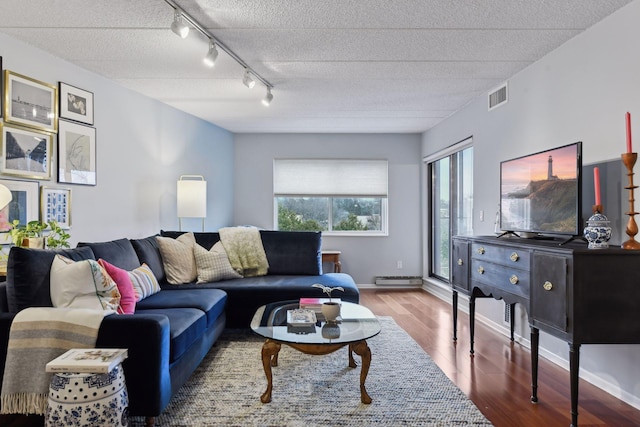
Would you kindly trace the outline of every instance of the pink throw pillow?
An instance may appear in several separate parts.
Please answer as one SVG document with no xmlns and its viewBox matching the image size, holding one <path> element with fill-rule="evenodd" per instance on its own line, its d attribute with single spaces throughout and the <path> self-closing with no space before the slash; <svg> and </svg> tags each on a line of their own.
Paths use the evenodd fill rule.
<svg viewBox="0 0 640 427">
<path fill-rule="evenodd" d="M 136 299 L 136 295 L 128 272 L 113 265 L 102 259 L 99 259 L 98 262 L 115 282 L 121 295 L 120 306 L 118 309 L 118 314 L 133 314 L 135 311 Z"/>
</svg>

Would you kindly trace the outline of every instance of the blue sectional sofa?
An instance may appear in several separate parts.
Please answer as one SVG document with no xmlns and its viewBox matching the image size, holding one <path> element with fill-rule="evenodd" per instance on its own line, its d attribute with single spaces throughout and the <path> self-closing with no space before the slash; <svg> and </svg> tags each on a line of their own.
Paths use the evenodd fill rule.
<svg viewBox="0 0 640 427">
<path fill-rule="evenodd" d="M 123 365 L 129 394 L 130 415 L 147 416 L 147 425 L 153 425 L 155 417 L 163 411 L 170 399 L 191 375 L 225 328 L 247 328 L 254 313 L 259 306 L 282 300 L 293 300 L 305 296 L 322 296 L 322 291 L 310 284 L 319 283 L 329 286 L 342 286 L 346 291 L 339 296 L 345 301 L 358 303 L 359 292 L 352 278 L 344 273 L 322 273 L 321 246 L 321 232 L 260 231 L 261 239 L 269 265 L 268 274 L 264 276 L 227 280 L 209 283 L 172 285 L 166 281 L 162 258 L 155 236 L 138 239 L 124 239 L 95 243 L 80 243 L 76 248 L 56 251 L 19 248 L 11 248 L 8 263 L 7 282 L 0 284 L 0 385 L 4 370 L 10 326 L 15 313 L 27 307 L 52 307 L 49 287 L 50 267 L 56 252 L 75 260 L 101 258 L 122 269 L 133 270 L 145 262 L 151 269 L 163 290 L 137 302 L 134 315 L 108 315 L 101 324 L 96 347 L 127 348 L 129 356 Z M 214 232 L 193 233 L 198 244 L 209 250 L 220 238 L 219 234 Z M 162 232 L 161 236 L 176 237 L 182 232 Z"/>
</svg>

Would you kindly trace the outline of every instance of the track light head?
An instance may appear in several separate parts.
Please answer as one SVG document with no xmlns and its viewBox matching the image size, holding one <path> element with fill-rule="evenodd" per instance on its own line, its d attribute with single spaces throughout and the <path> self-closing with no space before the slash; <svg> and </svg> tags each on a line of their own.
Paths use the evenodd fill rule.
<svg viewBox="0 0 640 427">
<path fill-rule="evenodd" d="M 269 87 L 267 87 L 267 93 L 265 97 L 262 101 L 262 104 L 267 107 L 268 107 L 273 99 L 273 96 L 271 92 L 271 88 Z"/>
<path fill-rule="evenodd" d="M 207 53 L 203 59 L 203 62 L 209 67 L 214 67 L 218 54 L 215 43 L 211 41 L 210 40 L 209 49 Z"/>
<path fill-rule="evenodd" d="M 249 70 L 247 69 L 244 74 L 243 79 L 243 83 L 247 88 L 252 89 L 255 85 L 255 81 L 251 76 Z"/>
<path fill-rule="evenodd" d="M 177 9 L 175 9 L 174 16 L 174 20 L 171 26 L 171 30 L 177 35 L 183 39 L 187 37 L 189 32 L 189 28 L 187 24 L 183 22 L 182 13 Z"/>
</svg>

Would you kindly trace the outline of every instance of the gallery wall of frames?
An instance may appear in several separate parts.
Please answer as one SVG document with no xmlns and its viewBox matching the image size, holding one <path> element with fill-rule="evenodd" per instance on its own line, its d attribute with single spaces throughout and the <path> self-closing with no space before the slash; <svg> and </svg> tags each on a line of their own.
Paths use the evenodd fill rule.
<svg viewBox="0 0 640 427">
<path fill-rule="evenodd" d="M 35 220 L 46 222 L 54 220 L 67 230 L 71 227 L 71 185 L 96 185 L 96 129 L 94 125 L 94 94 L 88 90 L 74 86 L 72 82 L 46 82 L 38 80 L 36 76 L 22 75 L 19 70 L 4 69 L 0 58 L 0 107 L 1 123 L 0 183 L 9 188 L 13 197 L 11 203 L 0 211 L 0 244 L 9 244 L 8 233 L 12 222 L 17 219 L 22 224 Z"/>
</svg>

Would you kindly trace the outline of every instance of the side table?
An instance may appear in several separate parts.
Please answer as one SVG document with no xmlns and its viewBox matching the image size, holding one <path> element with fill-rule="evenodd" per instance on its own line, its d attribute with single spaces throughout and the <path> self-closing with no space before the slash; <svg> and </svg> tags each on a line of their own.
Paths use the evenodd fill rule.
<svg viewBox="0 0 640 427">
<path fill-rule="evenodd" d="M 322 262 L 332 262 L 334 265 L 334 273 L 341 273 L 341 263 L 340 259 L 341 251 L 333 250 L 322 250 Z"/>
</svg>

